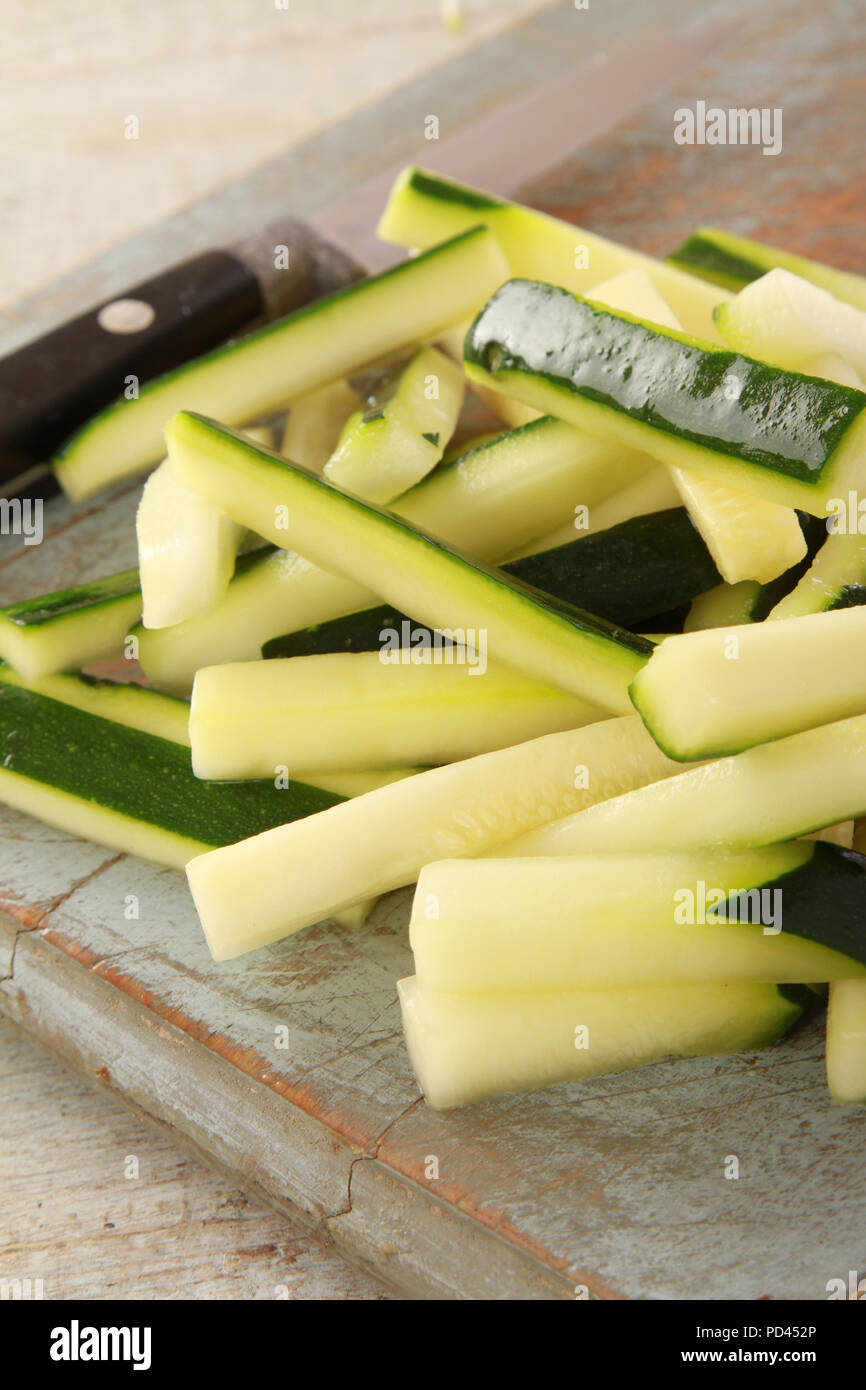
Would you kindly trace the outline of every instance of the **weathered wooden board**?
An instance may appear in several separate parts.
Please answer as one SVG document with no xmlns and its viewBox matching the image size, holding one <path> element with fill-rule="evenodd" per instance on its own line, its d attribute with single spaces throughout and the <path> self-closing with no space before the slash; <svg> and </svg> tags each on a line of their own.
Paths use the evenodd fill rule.
<svg viewBox="0 0 866 1390">
<path fill-rule="evenodd" d="M 98 1299 L 275 1300 L 374 1300 L 388 1298 L 378 1281 L 349 1266 L 337 1253 L 328 1237 L 307 1228 L 300 1218 L 257 1203 L 181 1150 L 171 1129 L 162 1130 L 115 1105 L 109 1092 L 101 1093 L 35 1048 L 24 1031 L 0 1014 L 0 1187 L 3 1197 L 0 1225 L 0 1280 L 22 1277 L 47 1300 Z"/>
<path fill-rule="evenodd" d="M 865 1116 L 830 1104 L 824 1087 L 821 1026 L 814 1022 L 778 1050 L 724 1059 L 672 1060 L 632 1073 L 445 1114 L 433 1113 L 420 1098 L 403 1048 L 393 982 L 411 967 L 405 932 L 407 893 L 389 896 L 360 935 L 325 924 L 244 960 L 213 966 L 180 877 L 74 840 L 10 812 L 0 815 L 0 1007 L 64 1061 L 152 1119 L 276 1208 L 305 1215 L 349 1256 L 410 1297 L 572 1298 L 577 1287 L 601 1298 L 823 1298 L 828 1280 L 866 1267 L 866 1196 L 861 1179 Z M 536 203 L 651 250 L 667 250 L 699 222 L 717 221 L 865 271 L 862 190 L 858 183 L 864 97 L 860 73 L 866 14 L 861 7 L 829 0 L 743 17 L 736 41 L 573 163 L 528 191 Z M 7 540 L 0 555 L 1 601 L 130 563 L 135 487 L 76 514 L 60 499 L 49 507 L 50 536 L 30 552 Z M 719 105 L 782 107 L 785 117 L 783 153 L 774 160 L 756 149 L 681 148 L 672 141 L 673 111 L 700 98 Z M 138 900 L 139 920 L 128 921 L 123 910 L 131 893 Z M 739 1179 L 724 1177 L 730 1155 L 739 1158 Z M 288 1049 L 277 1046 L 279 1024 L 289 1027 Z"/>
</svg>

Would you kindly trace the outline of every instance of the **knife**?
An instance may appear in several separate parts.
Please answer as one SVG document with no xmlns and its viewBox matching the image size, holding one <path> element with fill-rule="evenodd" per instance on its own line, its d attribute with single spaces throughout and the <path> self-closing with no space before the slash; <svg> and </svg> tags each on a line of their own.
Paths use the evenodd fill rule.
<svg viewBox="0 0 866 1390">
<path fill-rule="evenodd" d="M 505 196 L 561 163 L 565 157 L 609 129 L 732 32 L 732 22 L 715 20 L 677 35 L 666 28 L 636 32 L 626 21 L 643 13 L 637 1 L 619 6 L 616 18 L 627 29 L 624 39 L 610 33 L 598 11 L 579 13 L 570 0 L 564 0 L 384 100 L 377 116 L 362 112 L 261 169 L 82 268 L 55 287 L 54 299 L 74 303 L 89 289 L 111 290 L 103 300 L 0 359 L 0 495 L 46 495 L 58 489 L 44 460 L 84 420 L 119 396 L 129 375 L 143 383 L 262 321 L 279 316 L 360 276 L 363 267 L 379 271 L 404 253 L 374 240 L 373 228 L 392 182 L 405 163 L 418 163 Z M 202 227 L 235 230 L 244 204 L 278 216 L 263 229 L 224 249 L 201 249 L 163 271 L 168 245 L 181 254 L 202 243 Z M 441 107 L 447 132 L 437 142 L 413 141 L 405 127 L 423 130 L 425 112 Z M 12 321 L 37 323 L 53 316 L 50 290 L 21 305 Z M 294 210 L 306 214 L 306 221 L 284 216 L 279 187 L 292 186 Z M 121 274 L 126 267 L 153 266 L 151 276 L 127 288 Z M 388 151 L 377 172 L 369 174 L 371 140 Z M 503 66 L 522 66 L 523 82 L 502 83 Z M 276 267 L 275 248 L 290 245 L 289 273 Z"/>
<path fill-rule="evenodd" d="M 142 384 L 265 320 L 277 318 L 359 277 L 365 272 L 348 254 L 300 221 L 287 217 L 228 248 L 205 251 L 115 295 L 0 360 L 0 482 L 2 495 L 45 496 L 58 489 L 52 473 L 44 462 L 73 430 L 116 398 L 123 383 L 133 378 Z"/>
</svg>

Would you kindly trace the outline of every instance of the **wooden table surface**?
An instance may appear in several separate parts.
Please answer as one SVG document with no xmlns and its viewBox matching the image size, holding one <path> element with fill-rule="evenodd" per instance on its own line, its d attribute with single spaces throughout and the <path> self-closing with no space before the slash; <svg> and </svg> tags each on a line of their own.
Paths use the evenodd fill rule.
<svg viewBox="0 0 866 1390">
<path fill-rule="evenodd" d="M 284 12 L 266 0 L 123 0 L 66 0 L 47 16 L 29 0 L 5 0 L 3 26 L 4 80 L 0 88 L 0 129 L 5 130 L 0 255 L 0 309 L 286 147 L 536 9 L 538 0 L 468 0 L 465 28 L 455 35 L 442 24 L 440 0 L 293 0 Z M 177 1148 L 177 1143 L 72 1076 L 5 1020 L 0 1021 L 0 1277 L 43 1279 L 44 1297 L 375 1299 L 387 1297 L 376 1280 L 348 1266 L 331 1244 L 310 1233 L 301 1222 L 255 1202 Z M 142 135 L 138 145 L 123 139 L 123 117 L 139 113 Z M 130 1156 L 138 1160 L 138 1178 L 124 1177 Z"/>
</svg>

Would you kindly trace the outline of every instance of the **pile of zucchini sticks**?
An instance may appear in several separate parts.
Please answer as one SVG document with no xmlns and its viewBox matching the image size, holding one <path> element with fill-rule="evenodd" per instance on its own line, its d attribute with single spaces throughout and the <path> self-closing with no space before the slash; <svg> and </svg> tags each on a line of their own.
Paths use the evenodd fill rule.
<svg viewBox="0 0 866 1390">
<path fill-rule="evenodd" d="M 353 284 L 151 382 L 90 420 L 61 449 L 53 468 L 73 503 L 141 474 L 137 568 L 0 609 L 0 800 L 47 823 L 185 872 L 211 953 L 218 962 L 265 946 L 326 918 L 357 929 L 381 894 L 416 882 L 409 932 L 416 973 L 398 984 L 409 1055 L 429 1104 L 445 1108 L 682 1055 L 722 1054 L 774 1044 L 828 996 L 827 1073 L 834 1100 L 866 1103 L 866 666 L 866 452 L 866 278 L 706 228 L 663 262 L 531 210 L 412 167 L 393 186 L 378 233 L 411 253 L 393 269 Z M 120 657 L 137 663 L 131 683 L 98 675 Z M 467 393 L 489 428 L 466 438 Z"/>
</svg>

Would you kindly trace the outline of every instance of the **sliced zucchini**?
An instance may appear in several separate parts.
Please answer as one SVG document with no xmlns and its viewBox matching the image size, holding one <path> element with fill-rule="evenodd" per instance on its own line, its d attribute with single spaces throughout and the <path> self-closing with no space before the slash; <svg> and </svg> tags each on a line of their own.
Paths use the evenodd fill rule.
<svg viewBox="0 0 866 1390">
<path fill-rule="evenodd" d="M 574 517 L 564 524 L 522 547 L 515 558 L 547 551 L 565 544 L 577 537 L 587 537 L 636 518 L 681 507 L 681 498 L 668 469 L 662 464 L 654 464 L 636 479 L 584 511 L 576 507 Z"/>
<path fill-rule="evenodd" d="M 748 983 L 641 989 L 586 990 L 504 994 L 427 994 L 412 976 L 398 983 L 406 1042 L 413 1068 L 428 1104 L 439 1110 L 464 1105 L 509 1093 L 533 1090 L 640 1066 L 671 1056 L 717 1055 L 770 1046 L 788 1033 L 801 1018 L 808 995 L 798 987 Z"/>
<path fill-rule="evenodd" d="M 548 416 L 500 435 L 481 446 L 468 449 L 450 465 L 440 467 L 396 502 L 391 509 L 412 525 L 443 538 L 484 561 L 509 559 L 518 548 L 575 514 L 575 507 L 586 508 L 591 518 L 604 501 L 656 468 L 649 456 L 596 440 Z"/>
<path fill-rule="evenodd" d="M 424 348 L 415 354 L 397 376 L 385 380 L 362 409 L 349 418 L 335 450 L 324 469 L 325 478 L 371 502 L 388 504 L 417 483 L 436 466 L 453 434 L 463 399 L 465 382 L 461 368 L 434 347 Z"/>
<path fill-rule="evenodd" d="M 735 584 L 723 583 L 699 595 L 693 600 L 684 627 L 684 632 L 689 632 L 734 626 L 757 620 L 757 611 L 764 587 L 756 581 L 746 580 Z"/>
<path fill-rule="evenodd" d="M 672 757 L 686 761 L 719 756 L 866 712 L 866 608 L 857 607 L 826 613 L 673 636 L 657 648 L 630 688 L 632 700 L 657 742 Z"/>
<path fill-rule="evenodd" d="M 785 573 L 806 555 L 806 542 L 795 509 L 764 499 L 701 474 L 693 469 L 672 468 L 674 480 L 684 503 L 703 537 L 723 579 L 731 585 L 752 581 L 765 584 Z"/>
<path fill-rule="evenodd" d="M 231 578 L 243 529 L 207 500 L 186 491 L 175 482 L 166 459 L 148 478 L 143 490 L 136 517 L 143 625 L 152 628 L 165 627 L 208 612 L 223 596 Z"/>
<path fill-rule="evenodd" d="M 828 1006 L 826 1053 L 827 1080 L 831 1096 L 837 1102 L 852 1104 L 866 1104 L 866 982 L 853 979 L 838 979 L 831 983 Z"/>
<path fill-rule="evenodd" d="M 145 482 L 136 517 L 143 626 L 156 628 L 168 626 L 208 612 L 222 599 L 234 570 L 237 552 L 245 530 L 206 500 L 176 485 L 166 459 Z M 245 431 L 248 437 L 269 446 L 273 443 L 272 430 L 260 427 Z"/>
<path fill-rule="evenodd" d="M 231 425 L 242 425 L 267 417 L 301 395 L 435 335 L 438 330 L 466 316 L 507 276 L 507 266 L 494 236 L 478 225 L 450 241 L 377 276 L 354 283 L 236 341 L 216 349 L 141 387 L 137 397 L 118 400 L 87 423 L 64 444 L 54 461 L 55 472 L 67 495 L 77 502 L 120 479 L 141 472 L 163 457 L 162 431 L 169 418 L 181 407 L 212 412 Z"/>
<path fill-rule="evenodd" d="M 866 373 L 866 312 L 841 301 L 830 292 L 782 268 L 776 268 L 742 290 L 735 298 L 716 308 L 716 323 L 726 343 L 737 350 L 775 365 L 800 371 L 820 353 L 838 355 L 862 378 Z"/>
<path fill-rule="evenodd" d="M 378 596 L 365 587 L 325 571 L 295 553 L 267 546 L 240 558 L 223 600 L 208 614 L 168 628 L 156 629 L 135 628 L 132 632 L 138 643 L 139 661 L 149 681 L 160 688 L 183 696 L 190 692 L 197 669 L 229 660 L 254 660 L 259 656 L 262 644 L 275 635 L 275 628 L 300 627 L 311 621 L 324 621 L 374 604 Z"/>
<path fill-rule="evenodd" d="M 188 879 L 213 958 L 226 959 L 270 943 L 358 902 L 414 881 L 423 865 L 433 859 L 480 855 L 527 830 L 622 790 L 670 775 L 678 768 L 660 752 L 635 715 L 541 738 L 426 772 L 359 797 L 332 811 L 201 857 L 188 866 Z"/>
<path fill-rule="evenodd" d="M 840 532 L 830 534 L 795 588 L 775 605 L 767 616 L 772 620 L 798 617 L 866 603 L 866 534 Z"/>
<path fill-rule="evenodd" d="M 469 379 L 495 386 L 592 433 L 644 450 L 674 466 L 693 469 L 774 502 L 823 515 L 829 498 L 859 478 L 866 439 L 866 394 L 847 387 L 791 373 L 604 309 L 554 286 L 513 280 L 499 289 L 476 319 L 465 343 Z"/>
<path fill-rule="evenodd" d="M 285 536 L 284 521 L 295 546 L 313 561 L 374 589 L 387 601 L 407 607 L 419 622 L 440 629 L 482 631 L 494 659 L 615 713 L 628 709 L 627 685 L 651 651 L 651 643 L 472 561 L 390 513 L 371 506 L 203 417 L 180 411 L 165 430 L 173 472 L 181 485 L 202 494 L 249 528 L 276 542 Z"/>
<path fill-rule="evenodd" d="M 817 376 L 859 389 L 863 389 L 863 378 L 838 353 L 828 352 L 820 352 L 806 359 L 801 370 L 807 375 Z"/>
<path fill-rule="evenodd" d="M 18 686 L 51 700 L 70 705 L 85 712 L 189 747 L 189 705 L 187 701 L 132 682 L 119 682 L 82 675 L 53 675 L 29 680 L 8 667 L 0 667 L 0 681 L 5 686 Z"/>
<path fill-rule="evenodd" d="M 689 850 L 717 844 L 741 849 L 787 840 L 866 813 L 866 781 L 862 775 L 866 752 L 866 716 L 858 716 L 776 740 L 684 772 L 654 786 L 646 786 L 519 837 L 497 852 L 513 856 Z"/>
<path fill-rule="evenodd" d="M 650 466 L 646 458 L 589 439 L 549 417 L 469 450 L 450 465 L 440 467 L 397 502 L 392 509 L 416 527 L 440 536 L 483 560 L 500 560 L 572 511 L 576 500 L 589 506 Z M 200 619 L 157 632 L 136 628 L 141 663 L 149 679 L 162 688 L 188 694 L 197 668 L 226 661 L 255 659 L 268 639 L 371 606 L 379 597 L 358 584 L 328 573 L 288 551 L 269 551 L 241 558 L 224 600 L 213 612 Z"/>
<path fill-rule="evenodd" d="M 176 742 L 47 696 L 12 679 L 0 667 L 0 801 L 74 835 L 82 835 L 108 847 L 178 869 L 210 847 L 228 844 L 337 804 L 342 798 L 298 782 L 279 790 L 274 783 L 221 784 L 200 782 L 192 773 L 188 749 Z"/>
<path fill-rule="evenodd" d="M 87 666 L 117 654 L 122 650 L 125 637 L 140 617 L 142 603 L 137 569 L 130 569 L 114 575 L 61 591 L 24 600 L 0 609 L 0 657 L 29 680 Z"/>
<path fill-rule="evenodd" d="M 731 290 L 739 290 L 778 266 L 828 291 L 838 299 L 861 309 L 866 309 L 866 277 L 837 269 L 795 254 L 714 228 L 704 227 L 693 234 L 668 258 L 668 262 L 689 272 Z"/>
<path fill-rule="evenodd" d="M 119 724 L 189 747 L 190 705 L 188 701 L 132 682 L 124 683 L 81 675 L 56 675 L 29 682 L 9 668 L 0 668 L 3 683 L 23 687 L 36 693 Z M 406 766 L 356 771 L 317 769 L 308 779 L 310 785 L 335 794 L 341 799 L 357 796 L 416 774 L 426 769 L 422 766 Z"/>
<path fill-rule="evenodd" d="M 713 557 L 722 578 L 732 584 L 751 579 L 768 582 L 788 570 L 804 556 L 806 544 L 795 510 L 748 494 L 693 470 L 667 465 L 681 498 Z M 678 332 L 681 325 L 643 270 L 632 269 L 592 289 L 593 300 L 612 309 Z"/>
<path fill-rule="evenodd" d="M 418 168 L 406 167 L 394 184 L 376 233 L 385 240 L 401 246 L 425 248 L 482 220 L 496 234 L 514 275 L 548 282 L 585 295 L 594 285 L 630 268 L 642 268 L 689 333 L 717 340 L 711 311 L 726 295 L 675 267 L 563 221 Z"/>
<path fill-rule="evenodd" d="M 833 1099 L 841 1103 L 866 1104 L 866 982 L 850 980 L 831 982 L 829 989 L 826 1040 L 826 1062 L 828 1086 Z M 866 825 L 863 821 L 836 827 L 838 843 L 854 847 L 861 855 L 866 846 Z"/>
<path fill-rule="evenodd" d="M 453 645 L 303 656 L 265 662 L 230 663 L 199 670 L 193 689 L 189 727 L 194 772 L 200 777 L 227 780 L 273 777 L 279 765 L 304 780 L 307 769 L 364 771 L 414 764 L 436 765 L 474 756 L 553 732 L 580 727 L 605 717 L 596 706 L 540 684 L 517 672 L 488 664 L 483 647 L 476 651 Z"/>
<path fill-rule="evenodd" d="M 710 850 L 690 855 L 618 855 L 547 858 L 453 860 L 424 866 L 419 877 L 410 928 L 417 981 L 423 992 L 494 992 L 647 987 L 735 982 L 792 983 L 866 977 L 866 859 L 817 842 L 797 841 L 738 853 Z"/>
<path fill-rule="evenodd" d="M 626 627 L 687 602 L 697 590 L 710 588 L 719 577 L 713 561 L 683 507 L 638 518 L 546 551 L 503 565 L 505 573 Z M 385 633 L 397 633 L 402 645 L 427 641 L 407 616 L 384 605 L 276 638 L 263 646 L 263 657 L 297 657 L 332 652 L 365 652 L 381 649 Z"/>
<path fill-rule="evenodd" d="M 336 380 L 298 397 L 291 403 L 283 435 L 280 451 L 289 458 L 314 472 L 320 473 L 336 447 L 343 428 L 350 415 L 359 409 L 362 403 L 360 396 L 346 380 Z"/>
<path fill-rule="evenodd" d="M 542 418 L 540 412 L 513 399 L 481 386 L 474 386 L 473 391 L 495 416 L 512 430 Z M 449 327 L 438 335 L 437 342 L 462 369 L 463 361 L 463 347 L 466 334 L 471 324 L 471 318 Z"/>
<path fill-rule="evenodd" d="M 325 790 L 335 792 L 342 797 L 348 798 L 362 795 L 427 770 L 426 766 L 416 766 L 362 771 L 348 771 L 342 770 L 331 772 L 317 769 L 315 775 L 317 780 L 312 784 Z"/>
<path fill-rule="evenodd" d="M 332 920 L 346 929 L 354 931 L 359 930 L 364 926 L 377 900 L 370 899 L 345 909 L 340 913 L 335 913 Z"/>
</svg>

